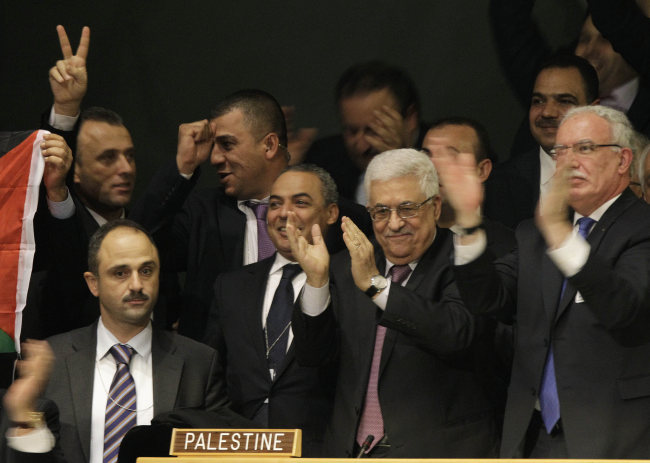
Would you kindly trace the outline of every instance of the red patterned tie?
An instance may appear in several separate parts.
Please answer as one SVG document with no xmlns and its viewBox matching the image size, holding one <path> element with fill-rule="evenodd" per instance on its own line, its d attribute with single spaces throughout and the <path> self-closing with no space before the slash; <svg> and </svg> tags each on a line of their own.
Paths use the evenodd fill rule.
<svg viewBox="0 0 650 463">
<path fill-rule="evenodd" d="M 386 333 L 386 327 L 377 324 L 375 343 L 373 355 L 363 411 L 360 421 L 357 434 L 357 442 L 361 446 L 368 435 L 373 435 L 375 439 L 366 451 L 366 453 L 370 452 L 375 445 L 381 440 L 384 435 L 384 426 L 382 414 L 378 396 L 378 380 L 382 349 Z M 411 268 L 407 265 L 394 265 L 390 270 L 391 279 L 392 283 L 400 285 L 407 277 L 411 273 Z"/>
<path fill-rule="evenodd" d="M 123 344 L 117 344 L 111 347 L 110 352 L 115 359 L 117 367 L 109 393 L 107 403 L 105 421 L 103 463 L 116 463 L 121 442 L 127 431 L 136 425 L 136 395 L 135 384 L 129 370 L 129 365 L 133 351 L 131 347 Z"/>
</svg>

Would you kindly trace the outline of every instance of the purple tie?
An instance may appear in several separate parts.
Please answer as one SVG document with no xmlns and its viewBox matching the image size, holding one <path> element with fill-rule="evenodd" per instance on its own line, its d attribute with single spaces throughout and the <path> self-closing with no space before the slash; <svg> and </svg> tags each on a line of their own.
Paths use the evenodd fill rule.
<svg viewBox="0 0 650 463">
<path fill-rule="evenodd" d="M 541 389 L 539 397 L 541 414 L 547 433 L 551 433 L 554 427 L 560 418 L 560 406 L 555 373 L 552 343 L 548 353 L 542 379 Z M 596 221 L 588 217 L 581 217 L 577 222 L 579 228 L 578 232 L 585 240 L 592 226 Z M 567 279 L 563 281 L 560 297 L 561 300 L 565 290 Z"/>
<path fill-rule="evenodd" d="M 136 395 L 135 384 L 129 370 L 129 365 L 133 351 L 131 347 L 121 344 L 117 344 L 111 347 L 110 352 L 115 359 L 117 368 L 109 391 L 105 417 L 104 444 L 103 463 L 116 463 L 121 442 L 127 431 L 136 425 Z"/>
<path fill-rule="evenodd" d="M 246 201 L 246 205 L 253 210 L 257 220 L 257 230 L 258 252 L 257 261 L 260 261 L 274 254 L 275 248 L 268 234 L 266 219 L 268 205 L 264 203 Z"/>
<path fill-rule="evenodd" d="M 356 438 L 359 445 L 361 446 L 368 435 L 374 435 L 374 440 L 365 453 L 369 453 L 376 444 L 379 443 L 384 435 L 384 426 L 382 414 L 378 396 L 378 380 L 381 357 L 383 345 L 386 333 L 386 327 L 377 324 L 375 343 L 363 411 L 360 421 Z M 407 265 L 394 265 L 390 270 L 391 282 L 400 285 L 407 277 L 411 273 L 411 268 Z"/>
</svg>

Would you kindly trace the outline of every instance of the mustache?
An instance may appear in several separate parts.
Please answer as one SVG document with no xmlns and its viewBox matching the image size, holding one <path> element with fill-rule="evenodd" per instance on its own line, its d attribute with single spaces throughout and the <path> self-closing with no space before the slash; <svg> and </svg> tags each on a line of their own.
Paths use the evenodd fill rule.
<svg viewBox="0 0 650 463">
<path fill-rule="evenodd" d="M 559 126 L 559 121 L 555 119 L 541 119 L 543 120 L 539 120 L 535 121 L 535 126 L 539 128 L 556 128 L 556 130 Z"/>
<path fill-rule="evenodd" d="M 573 169 L 568 172 L 568 176 L 571 178 L 577 178 L 586 179 L 587 177 L 584 173 L 576 169 Z"/>
<path fill-rule="evenodd" d="M 150 299 L 150 297 L 142 292 L 133 292 L 135 293 L 131 293 L 123 298 L 123 302 L 142 301 L 146 301 Z"/>
</svg>

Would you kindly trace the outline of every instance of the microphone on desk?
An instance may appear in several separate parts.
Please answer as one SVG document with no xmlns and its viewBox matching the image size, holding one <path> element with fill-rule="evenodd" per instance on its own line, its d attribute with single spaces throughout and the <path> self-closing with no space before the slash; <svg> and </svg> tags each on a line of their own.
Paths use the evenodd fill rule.
<svg viewBox="0 0 650 463">
<path fill-rule="evenodd" d="M 374 435 L 369 434 L 365 439 L 360 448 L 360 450 L 356 458 L 362 458 L 364 454 L 371 445 L 374 440 Z"/>
</svg>

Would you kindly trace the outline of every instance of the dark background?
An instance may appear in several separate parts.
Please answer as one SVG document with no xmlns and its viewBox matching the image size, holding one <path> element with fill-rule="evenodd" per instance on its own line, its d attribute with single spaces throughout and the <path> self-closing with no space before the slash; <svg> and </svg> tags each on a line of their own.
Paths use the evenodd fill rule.
<svg viewBox="0 0 650 463">
<path fill-rule="evenodd" d="M 137 195 L 160 163 L 174 156 L 178 124 L 206 117 L 212 105 L 224 95 L 246 86 L 267 89 L 283 104 L 296 105 L 296 126 L 320 128 L 319 137 L 339 131 L 332 90 L 341 72 L 351 64 L 376 58 L 404 67 L 414 79 L 420 93 L 425 121 L 449 115 L 472 116 L 485 124 L 502 161 L 506 158 L 513 135 L 526 111 L 516 101 L 500 69 L 487 15 L 488 0 L 384 0 L 276 1 L 246 0 L 237 2 L 180 0 L 138 1 L 0 1 L 0 131 L 38 128 L 40 115 L 51 103 L 47 71 L 61 56 L 55 26 L 64 24 L 75 51 L 83 24 L 92 28 L 88 61 L 89 89 L 83 106 L 100 105 L 114 109 L 123 116 L 136 144 L 138 170 Z M 583 18 L 584 4 L 579 0 L 538 0 L 534 13 L 552 45 L 566 44 L 576 36 Z M 201 182 L 215 182 L 214 177 L 207 172 Z"/>
</svg>

